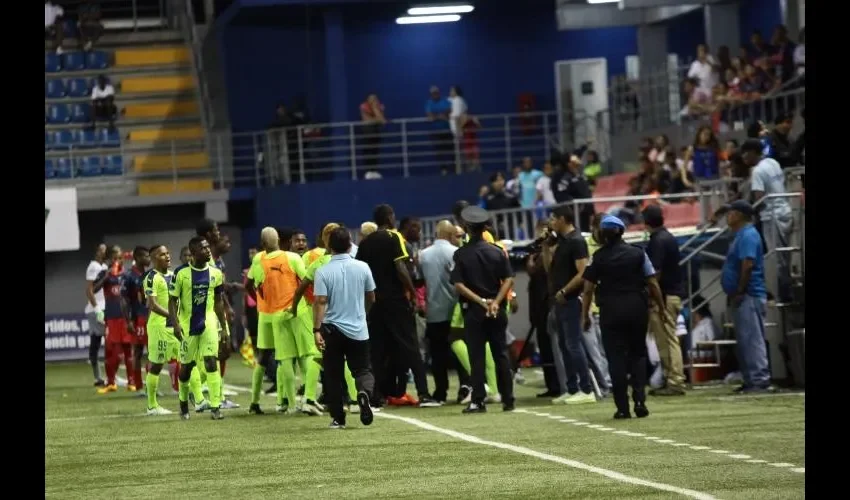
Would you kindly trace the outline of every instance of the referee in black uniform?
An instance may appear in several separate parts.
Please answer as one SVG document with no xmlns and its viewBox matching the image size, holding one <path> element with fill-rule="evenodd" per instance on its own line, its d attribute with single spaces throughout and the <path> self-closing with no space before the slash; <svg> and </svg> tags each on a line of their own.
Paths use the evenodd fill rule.
<svg viewBox="0 0 850 500">
<path fill-rule="evenodd" d="M 490 217 L 486 211 L 476 206 L 470 206 L 462 210 L 461 215 L 471 240 L 453 254 L 454 266 L 451 273 L 451 281 L 455 284 L 463 312 L 471 368 L 472 400 L 462 413 L 476 413 L 487 412 L 484 403 L 486 395 L 485 386 L 485 344 L 489 342 L 496 366 L 497 383 L 504 411 L 511 411 L 515 408 L 512 377 L 506 342 L 507 319 L 504 304 L 507 294 L 513 283 L 513 273 L 508 258 L 499 247 L 484 240 L 482 236 Z"/>
<path fill-rule="evenodd" d="M 631 418 L 628 401 L 627 382 L 630 372 L 635 416 L 641 418 L 650 415 L 645 403 L 647 350 L 645 338 L 647 334 L 649 318 L 649 298 L 657 305 L 664 321 L 666 309 L 655 275 L 655 271 L 644 250 L 621 240 L 626 227 L 620 219 L 611 215 L 603 217 L 599 226 L 603 246 L 595 252 L 583 275 L 585 282 L 582 300 L 582 314 L 585 331 L 590 326 L 590 310 L 595 291 L 597 304 L 600 310 L 600 324 L 604 348 L 608 358 L 614 398 L 617 409 L 614 419 Z"/>
</svg>

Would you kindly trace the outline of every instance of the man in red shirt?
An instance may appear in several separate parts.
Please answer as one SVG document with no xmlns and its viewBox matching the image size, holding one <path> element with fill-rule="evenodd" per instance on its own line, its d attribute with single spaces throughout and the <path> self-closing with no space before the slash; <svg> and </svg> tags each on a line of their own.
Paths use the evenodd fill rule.
<svg viewBox="0 0 850 500">
<path fill-rule="evenodd" d="M 127 324 L 132 326 L 134 332 L 132 339 L 134 354 L 133 364 L 135 369 L 131 382 L 137 390 L 143 393 L 142 364 L 142 357 L 148 340 L 146 329 L 148 314 L 143 289 L 143 280 L 150 263 L 150 257 L 148 249 L 141 247 L 136 247 L 133 252 L 134 265 L 124 273 L 122 293 L 125 304 L 124 310 Z"/>
<path fill-rule="evenodd" d="M 135 341 L 135 327 L 126 322 L 122 297 L 123 276 L 122 255 L 120 247 L 113 246 L 108 251 L 107 274 L 103 287 L 105 299 L 104 317 L 106 326 L 105 363 L 107 378 L 107 386 L 98 389 L 98 394 L 104 394 L 118 390 L 115 380 L 121 355 L 123 354 L 128 381 L 128 391 L 136 391 L 132 381 L 134 372 L 131 346 Z"/>
</svg>

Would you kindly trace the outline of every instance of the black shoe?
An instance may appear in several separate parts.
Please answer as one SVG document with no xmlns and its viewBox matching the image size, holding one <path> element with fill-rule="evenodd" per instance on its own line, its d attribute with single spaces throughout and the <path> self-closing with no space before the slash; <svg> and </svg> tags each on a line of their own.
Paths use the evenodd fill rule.
<svg viewBox="0 0 850 500">
<path fill-rule="evenodd" d="M 94 387 L 102 387 L 106 385 L 104 380 L 100 379 L 97 379 L 94 383 Z"/>
<path fill-rule="evenodd" d="M 184 413 L 181 412 L 180 417 L 183 420 L 188 420 L 190 419 L 190 415 L 188 412 Z"/>
<path fill-rule="evenodd" d="M 482 413 L 486 413 L 486 407 L 484 403 L 478 403 L 472 402 L 464 409 L 462 411 L 463 414 Z"/>
<path fill-rule="evenodd" d="M 212 420 L 220 420 L 224 419 L 224 415 L 221 412 L 219 408 L 213 408 L 211 411 L 211 416 Z"/>
<path fill-rule="evenodd" d="M 462 385 L 458 390 L 457 396 L 456 400 L 457 404 L 462 404 L 463 401 L 469 396 L 471 392 L 471 388 L 466 385 Z"/>
<path fill-rule="evenodd" d="M 503 412 L 511 412 L 515 410 L 515 403 L 513 401 L 504 403 L 503 404 L 502 408 Z"/>
<path fill-rule="evenodd" d="M 269 394 L 276 393 L 277 391 L 277 387 L 276 383 L 275 383 L 265 391 L 265 394 Z"/>
<path fill-rule="evenodd" d="M 317 399 L 317 401 L 319 404 L 324 406 L 327 405 L 327 401 L 325 393 L 323 392 Z"/>
<path fill-rule="evenodd" d="M 357 394 L 357 403 L 360 409 L 360 420 L 362 424 L 366 426 L 370 425 L 373 421 L 373 412 L 370 403 L 369 398 L 367 392 L 362 391 Z"/>
<path fill-rule="evenodd" d="M 634 406 L 634 413 L 637 418 L 643 418 L 648 417 L 650 413 L 648 409 L 644 403 L 636 403 Z"/>
<path fill-rule="evenodd" d="M 189 412 L 189 405 L 188 401 L 180 401 L 179 404 L 181 416 L 183 414 L 188 414 Z"/>
<path fill-rule="evenodd" d="M 627 411 L 618 411 L 614 414 L 613 418 L 616 419 L 629 419 L 631 418 L 631 414 Z"/>
<path fill-rule="evenodd" d="M 418 406 L 421 408 L 439 407 L 443 405 L 440 402 L 435 400 L 428 395 L 424 395 L 419 397 L 419 402 Z"/>
<path fill-rule="evenodd" d="M 262 415 L 266 413 L 261 409 L 259 404 L 255 403 L 252 403 L 249 408 L 249 414 Z"/>
<path fill-rule="evenodd" d="M 345 429 L 345 424 L 344 422 L 340 422 L 335 419 L 333 419 L 329 427 L 331 429 Z"/>
<path fill-rule="evenodd" d="M 556 398 L 560 396 L 561 395 L 560 393 L 555 391 L 547 390 L 546 392 L 540 393 L 535 396 L 538 398 Z"/>
</svg>

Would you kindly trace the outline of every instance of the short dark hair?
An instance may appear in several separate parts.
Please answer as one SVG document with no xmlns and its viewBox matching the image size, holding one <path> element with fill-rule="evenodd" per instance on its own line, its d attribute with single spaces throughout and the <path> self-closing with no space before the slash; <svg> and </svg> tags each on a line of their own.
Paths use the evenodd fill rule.
<svg viewBox="0 0 850 500">
<path fill-rule="evenodd" d="M 496 181 L 500 177 L 504 179 L 504 174 L 501 172 L 495 172 L 489 176 L 489 183 L 492 183 Z"/>
<path fill-rule="evenodd" d="M 214 230 L 217 224 L 216 222 L 209 218 L 202 218 L 196 225 L 196 235 L 201 236 L 205 236 Z"/>
<path fill-rule="evenodd" d="M 148 248 L 147 251 L 150 253 L 148 254 L 152 254 L 159 248 L 165 246 L 162 244 L 157 244 Z"/>
<path fill-rule="evenodd" d="M 133 251 L 133 258 L 136 259 L 141 255 L 146 252 L 150 253 L 148 249 L 142 246 L 136 246 Z"/>
<path fill-rule="evenodd" d="M 557 218 L 563 218 L 567 223 L 571 224 L 575 224 L 575 218 L 574 213 L 572 207 L 564 205 L 556 207 L 553 211 L 553 215 Z"/>
<path fill-rule="evenodd" d="M 465 208 L 469 206 L 469 202 L 465 200 L 458 200 L 453 206 L 452 213 L 457 220 L 461 220 L 461 213 Z"/>
<path fill-rule="evenodd" d="M 391 205 L 385 204 L 380 204 L 374 209 L 373 216 L 374 222 L 379 226 L 386 226 L 391 224 L 391 220 L 394 214 L 394 211 Z"/>
<path fill-rule="evenodd" d="M 292 237 L 299 234 L 304 234 L 306 237 L 306 232 L 303 230 L 299 228 L 296 228 L 292 230 Z"/>
<path fill-rule="evenodd" d="M 190 239 L 188 247 L 191 251 L 193 247 L 196 247 L 206 240 L 205 236 L 198 235 L 196 236 L 195 236 Z"/>
<path fill-rule="evenodd" d="M 418 217 L 412 216 L 404 216 L 399 223 L 399 230 L 403 230 L 407 228 L 408 226 L 414 222 L 418 222 L 420 220 Z"/>
<path fill-rule="evenodd" d="M 750 138 L 745 141 L 740 147 L 740 151 L 742 154 L 750 152 L 759 154 L 763 151 L 764 147 L 759 139 Z"/>
<path fill-rule="evenodd" d="M 350 234 L 346 228 L 341 226 L 332 231 L 329 236 L 329 246 L 332 252 L 336 254 L 343 254 L 348 252 L 351 247 L 351 238 Z"/>
</svg>

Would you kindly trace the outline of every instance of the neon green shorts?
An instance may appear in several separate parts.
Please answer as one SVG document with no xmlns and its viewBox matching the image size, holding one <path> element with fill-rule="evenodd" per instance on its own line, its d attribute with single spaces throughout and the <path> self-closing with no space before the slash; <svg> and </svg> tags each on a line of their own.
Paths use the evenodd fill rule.
<svg viewBox="0 0 850 500">
<path fill-rule="evenodd" d="M 173 334 L 173 328 L 148 326 L 148 342 L 147 344 L 149 361 L 154 364 L 164 364 L 172 360 L 176 360 L 180 359 L 180 346 L 181 344 Z"/>
<path fill-rule="evenodd" d="M 465 324 L 463 314 L 460 303 L 457 303 L 454 309 L 450 325 L 452 329 L 463 329 Z"/>
<path fill-rule="evenodd" d="M 298 316 L 294 317 L 287 311 L 284 312 L 279 322 L 279 332 L 275 336 L 275 359 L 279 361 L 297 358 L 307 356 L 317 356 L 319 352 L 315 344 L 315 340 L 311 328 L 306 327 L 307 321 L 306 314 L 300 309 Z"/>
<path fill-rule="evenodd" d="M 217 358 L 218 354 L 218 346 L 219 342 L 218 325 L 217 321 L 209 321 L 206 328 L 200 335 L 188 335 L 189 330 L 188 324 L 183 327 L 183 341 L 180 348 L 180 359 L 181 363 L 186 364 L 192 362 L 203 363 L 203 359 L 207 357 L 212 357 Z"/>
<path fill-rule="evenodd" d="M 275 313 L 263 313 L 261 311 L 258 315 L 257 338 L 257 348 L 268 350 L 275 349 L 275 338 L 276 334 L 275 329 L 277 324 L 278 326 L 284 311 L 282 311 Z"/>
</svg>

